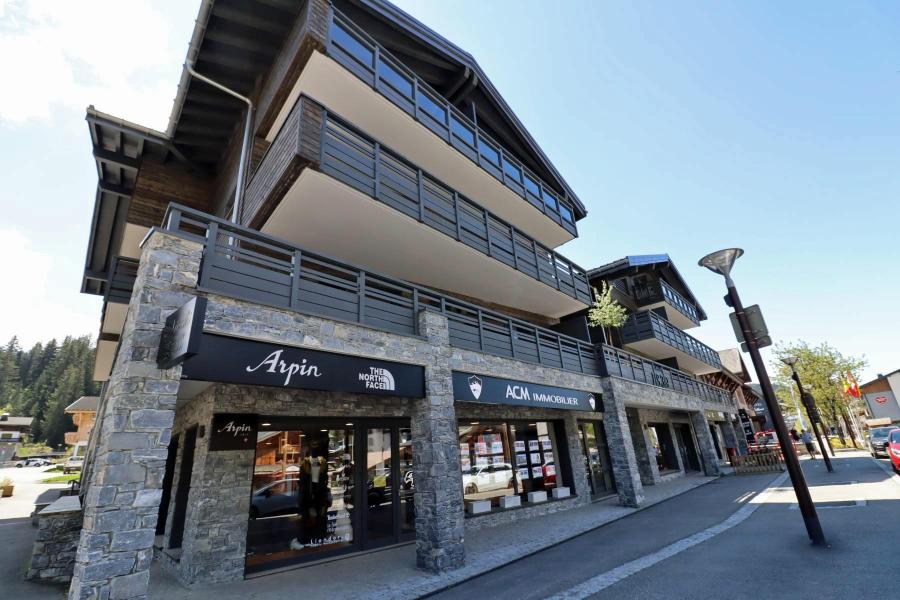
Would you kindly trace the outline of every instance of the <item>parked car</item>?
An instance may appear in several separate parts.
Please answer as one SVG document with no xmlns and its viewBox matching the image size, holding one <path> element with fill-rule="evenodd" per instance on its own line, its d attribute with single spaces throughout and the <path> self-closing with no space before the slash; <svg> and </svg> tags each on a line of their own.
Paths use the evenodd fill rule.
<svg viewBox="0 0 900 600">
<path fill-rule="evenodd" d="M 252 519 L 263 517 L 295 513 L 297 509 L 298 478 L 282 479 L 268 484 L 257 490 L 252 494 L 250 515 Z"/>
<path fill-rule="evenodd" d="M 463 474 L 463 488 L 465 494 L 474 494 L 482 492 L 504 489 L 512 487 L 513 475 L 514 471 L 511 465 L 507 463 L 500 463 L 496 464 L 473 466 L 469 472 Z"/>
<path fill-rule="evenodd" d="M 51 461 L 41 458 L 27 458 L 17 462 L 15 466 L 18 468 L 27 467 L 39 467 L 48 466 L 52 465 Z"/>
<path fill-rule="evenodd" d="M 67 474 L 71 472 L 80 471 L 83 466 L 83 457 L 79 456 L 71 456 L 64 461 L 63 469 L 63 473 Z"/>
<path fill-rule="evenodd" d="M 889 434 L 887 448 L 892 467 L 895 473 L 900 474 L 900 428 L 894 428 Z"/>
<path fill-rule="evenodd" d="M 880 427 L 870 430 L 869 435 L 869 445 L 872 456 L 876 458 L 882 455 L 889 458 L 888 441 L 889 434 L 896 428 L 892 426 Z"/>
</svg>

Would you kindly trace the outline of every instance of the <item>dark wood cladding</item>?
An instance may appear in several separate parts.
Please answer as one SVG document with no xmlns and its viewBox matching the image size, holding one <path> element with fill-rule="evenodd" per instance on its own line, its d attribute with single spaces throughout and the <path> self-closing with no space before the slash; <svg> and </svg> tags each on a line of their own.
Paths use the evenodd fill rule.
<svg viewBox="0 0 900 600">
<path fill-rule="evenodd" d="M 211 179 L 187 172 L 171 163 L 161 163 L 145 159 L 142 164 L 129 205 L 127 222 L 147 227 L 157 226 L 161 223 L 167 207 L 172 201 L 204 211 L 209 211 Z"/>
<path fill-rule="evenodd" d="M 307 62 L 314 51 L 325 52 L 326 48 L 330 15 L 330 3 L 326 0 L 306 0 L 300 14 L 273 65 L 260 91 L 257 103 L 258 113 L 255 131 L 264 134 L 270 129 Z"/>
<path fill-rule="evenodd" d="M 317 165 L 321 154 L 320 147 L 322 125 L 324 117 L 324 108 L 305 97 L 301 97 L 292 110 L 277 137 L 268 148 L 245 192 L 241 218 L 241 224 L 257 229 L 261 227 L 305 167 L 312 165 Z"/>
</svg>

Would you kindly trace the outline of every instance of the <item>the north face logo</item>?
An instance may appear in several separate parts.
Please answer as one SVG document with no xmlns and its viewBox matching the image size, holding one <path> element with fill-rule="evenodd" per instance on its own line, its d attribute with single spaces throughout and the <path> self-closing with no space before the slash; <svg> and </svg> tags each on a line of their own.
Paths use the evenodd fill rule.
<svg viewBox="0 0 900 600">
<path fill-rule="evenodd" d="M 482 380 L 477 376 L 474 375 L 468 378 L 469 387 L 472 394 L 476 400 L 479 399 L 482 391 Z"/>
<path fill-rule="evenodd" d="M 596 410 L 596 404 L 594 396 L 591 393 L 588 397 L 588 401 L 590 406 L 592 410 Z"/>
</svg>

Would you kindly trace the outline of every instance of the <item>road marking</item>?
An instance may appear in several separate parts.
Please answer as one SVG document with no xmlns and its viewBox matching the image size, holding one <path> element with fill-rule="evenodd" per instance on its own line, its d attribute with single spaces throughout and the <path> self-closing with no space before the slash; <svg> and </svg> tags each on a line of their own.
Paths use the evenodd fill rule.
<svg viewBox="0 0 900 600">
<path fill-rule="evenodd" d="M 549 597 L 552 600 L 570 600 L 587 598 L 627 578 L 714 537 L 732 528 L 746 520 L 766 501 L 767 497 L 787 479 L 788 473 L 784 472 L 751 501 L 720 523 L 664 547 L 655 552 L 636 559 L 592 578 L 576 586 Z"/>
</svg>

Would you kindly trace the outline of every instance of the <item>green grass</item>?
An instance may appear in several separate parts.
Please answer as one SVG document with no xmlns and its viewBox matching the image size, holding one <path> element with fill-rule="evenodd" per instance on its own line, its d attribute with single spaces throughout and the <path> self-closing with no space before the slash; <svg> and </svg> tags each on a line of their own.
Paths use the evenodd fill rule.
<svg viewBox="0 0 900 600">
<path fill-rule="evenodd" d="M 41 444 L 21 444 L 15 453 L 19 458 L 24 458 L 38 454 L 47 454 L 53 451 L 51 447 Z"/>
<path fill-rule="evenodd" d="M 52 477 L 42 480 L 41 483 L 49 484 L 60 483 L 67 483 L 78 480 L 80 476 L 80 473 L 75 473 L 73 474 L 66 474 Z"/>
</svg>

